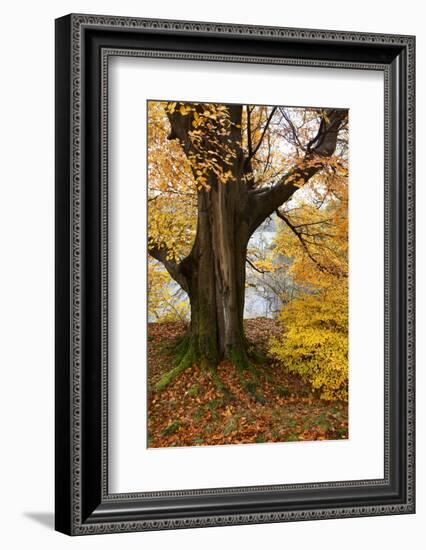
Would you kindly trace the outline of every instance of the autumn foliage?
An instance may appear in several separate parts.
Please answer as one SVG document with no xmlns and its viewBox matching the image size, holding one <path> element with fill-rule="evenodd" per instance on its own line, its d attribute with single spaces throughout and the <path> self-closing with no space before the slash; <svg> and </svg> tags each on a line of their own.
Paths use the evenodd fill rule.
<svg viewBox="0 0 426 550">
<path fill-rule="evenodd" d="M 348 112 L 344 109 L 302 108 L 274 106 L 148 101 L 148 250 L 149 390 L 148 417 L 150 446 L 197 445 L 347 438 L 348 361 Z M 265 304 L 264 317 L 245 319 L 246 296 L 249 291 Z"/>
<path fill-rule="evenodd" d="M 296 299 L 280 311 L 279 320 L 283 330 L 283 337 L 273 339 L 270 350 L 274 356 L 282 362 L 285 371 L 298 374 L 311 385 L 314 390 L 318 390 L 321 398 L 327 400 L 348 400 L 348 307 L 347 290 L 345 285 L 337 285 Z"/>
<path fill-rule="evenodd" d="M 287 215 L 286 223 L 276 237 L 275 255 L 286 253 L 291 257 L 290 274 L 301 287 L 296 298 L 283 307 L 278 318 L 282 328 L 282 336 L 271 340 L 270 352 L 283 363 L 284 371 L 299 374 L 325 400 L 348 400 L 348 190 L 345 163 L 340 159 L 340 172 L 334 173 L 325 186 L 314 189 L 314 199 L 299 201 Z"/>
</svg>

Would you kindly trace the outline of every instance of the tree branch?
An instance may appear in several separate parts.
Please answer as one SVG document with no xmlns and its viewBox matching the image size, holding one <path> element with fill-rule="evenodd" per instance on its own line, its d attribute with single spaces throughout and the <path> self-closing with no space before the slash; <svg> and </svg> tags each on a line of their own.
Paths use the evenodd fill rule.
<svg viewBox="0 0 426 550">
<path fill-rule="evenodd" d="M 294 226 L 295 228 L 306 227 L 314 225 L 322 224 L 326 225 L 330 225 L 331 223 L 331 218 L 327 219 L 308 223 L 304 223 L 298 224 Z"/>
<path fill-rule="evenodd" d="M 252 151 L 251 127 L 251 113 L 249 105 L 246 105 L 247 121 L 247 135 L 248 153 L 248 157 L 249 159 L 253 156 Z"/>
<path fill-rule="evenodd" d="M 163 247 L 159 247 L 156 245 L 148 245 L 148 251 L 149 255 L 161 263 L 166 269 L 169 274 L 181 287 L 184 290 L 189 294 L 189 287 L 188 280 L 186 276 L 182 271 L 181 267 L 183 262 L 178 263 L 173 260 L 167 258 L 167 250 Z"/>
<path fill-rule="evenodd" d="M 257 267 L 247 256 L 246 258 L 246 262 L 256 271 L 261 274 L 264 274 L 269 272 L 270 271 L 264 270 L 262 270 Z"/>
<path fill-rule="evenodd" d="M 299 148 L 304 150 L 304 149 L 299 139 L 295 126 L 283 108 L 280 108 L 280 111 L 284 119 L 285 119 L 289 126 L 292 134 L 292 140 L 287 140 L 289 141 Z"/>
<path fill-rule="evenodd" d="M 320 271 L 336 276 L 347 278 L 347 274 L 336 266 L 327 266 L 318 261 L 311 252 L 308 245 L 319 247 L 329 250 L 333 254 L 334 250 L 323 242 L 318 243 L 314 237 L 323 237 L 327 236 L 330 238 L 335 238 L 336 236 L 331 234 L 323 233 L 312 234 L 301 231 L 298 230 L 299 225 L 295 225 L 288 219 L 289 218 L 278 209 L 276 211 L 277 216 L 286 224 L 295 235 L 301 244 L 307 255 L 313 263 L 317 266 Z M 305 237 L 312 237 L 314 240 L 309 240 Z"/>
<path fill-rule="evenodd" d="M 303 238 L 301 233 L 297 231 L 297 228 L 290 222 L 288 218 L 277 209 L 276 212 L 277 216 L 289 227 L 296 236 L 300 242 L 305 251 L 308 256 L 317 266 L 321 271 L 327 271 L 316 259 L 311 253 L 306 243 Z"/>
<path fill-rule="evenodd" d="M 251 146 L 249 150 L 249 155 L 248 159 L 251 160 L 256 154 L 261 144 L 266 133 L 268 127 L 276 110 L 275 106 L 271 111 L 271 112 L 267 120 L 263 129 L 262 134 L 255 148 L 250 152 Z"/>
<path fill-rule="evenodd" d="M 294 167 L 281 177 L 278 182 L 263 192 L 249 192 L 249 204 L 250 218 L 249 222 L 250 234 L 254 232 L 260 224 L 280 206 L 291 198 L 294 193 L 323 167 L 321 160 L 332 156 L 335 150 L 339 131 L 347 116 L 347 110 L 328 109 L 325 112 L 320 124 L 317 134 L 310 143 L 304 158 L 306 162 Z"/>
</svg>

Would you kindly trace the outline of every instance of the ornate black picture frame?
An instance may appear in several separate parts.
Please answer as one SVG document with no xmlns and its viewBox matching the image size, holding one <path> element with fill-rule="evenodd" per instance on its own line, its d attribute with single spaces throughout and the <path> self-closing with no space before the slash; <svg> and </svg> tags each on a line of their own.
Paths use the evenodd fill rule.
<svg viewBox="0 0 426 550">
<path fill-rule="evenodd" d="M 77 535 L 226 525 L 414 513 L 414 228 L 415 38 L 407 36 L 205 23 L 72 14 L 56 20 L 56 529 L 70 535 Z M 377 70 L 384 72 L 385 160 L 385 286 L 384 479 L 284 485 L 237 487 L 143 493 L 116 494 L 108 492 L 107 437 L 108 376 L 107 331 L 107 132 L 108 111 L 107 90 L 108 57 L 116 55 L 176 59 L 242 62 Z"/>
</svg>

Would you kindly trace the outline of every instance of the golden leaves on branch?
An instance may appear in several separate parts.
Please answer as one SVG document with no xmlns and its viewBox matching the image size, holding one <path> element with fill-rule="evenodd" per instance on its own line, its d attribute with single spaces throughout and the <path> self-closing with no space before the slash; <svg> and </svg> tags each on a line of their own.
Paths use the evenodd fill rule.
<svg viewBox="0 0 426 550">
<path fill-rule="evenodd" d="M 177 103 L 173 102 L 164 104 L 165 112 L 172 114 L 178 110 L 181 116 L 190 118 L 191 129 L 188 133 L 191 146 L 187 155 L 195 182 L 196 189 L 209 191 L 213 181 L 225 184 L 234 180 L 232 168 L 237 155 L 235 148 L 235 140 L 231 140 L 231 131 L 238 126 L 231 121 L 227 105 L 220 104 Z"/>
<path fill-rule="evenodd" d="M 168 140 L 169 124 L 164 108 L 165 102 L 149 101 L 148 106 L 148 248 L 156 247 L 165 250 L 168 260 L 178 261 L 188 254 L 194 241 L 196 226 L 196 209 L 197 199 L 193 175 L 190 164 L 181 147 L 175 140 Z"/>
</svg>

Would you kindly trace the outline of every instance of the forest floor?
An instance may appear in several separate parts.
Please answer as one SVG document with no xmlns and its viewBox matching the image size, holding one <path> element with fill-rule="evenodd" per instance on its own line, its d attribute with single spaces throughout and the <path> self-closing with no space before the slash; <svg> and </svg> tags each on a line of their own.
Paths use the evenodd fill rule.
<svg viewBox="0 0 426 550">
<path fill-rule="evenodd" d="M 345 402 L 328 402 L 320 399 L 296 376 L 284 373 L 281 365 L 271 363 L 256 366 L 260 375 L 254 376 L 249 372 L 243 374 L 237 371 L 231 363 L 224 361 L 217 367 L 217 373 L 229 392 L 220 391 L 212 373 L 203 371 L 195 364 L 183 372 L 161 391 L 155 391 L 154 387 L 163 374 L 173 368 L 173 357 L 171 350 L 174 341 L 186 331 L 184 325 L 179 323 L 150 323 L 148 330 L 148 447 L 190 446 L 344 439 L 348 439 L 348 408 Z M 261 351 L 265 352 L 268 340 L 278 329 L 274 320 L 263 318 L 245 320 L 246 335 Z"/>
</svg>

